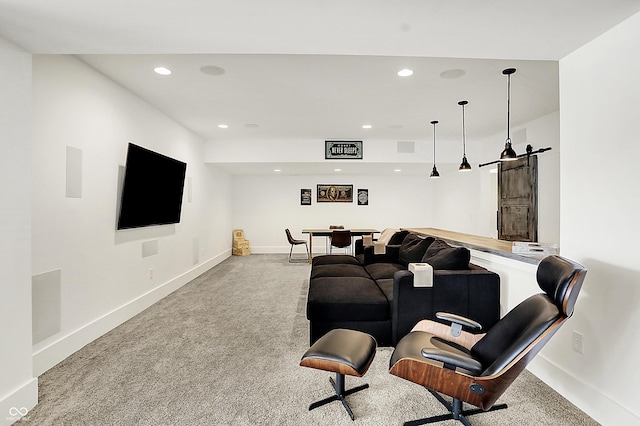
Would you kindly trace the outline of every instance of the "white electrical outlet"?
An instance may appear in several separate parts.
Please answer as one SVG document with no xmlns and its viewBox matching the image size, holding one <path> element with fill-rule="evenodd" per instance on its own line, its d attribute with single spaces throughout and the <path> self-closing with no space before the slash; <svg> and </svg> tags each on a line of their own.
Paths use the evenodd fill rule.
<svg viewBox="0 0 640 426">
<path fill-rule="evenodd" d="M 584 335 L 581 333 L 575 330 L 573 330 L 572 345 L 574 350 L 579 353 L 583 354 L 584 352 Z"/>
<path fill-rule="evenodd" d="M 149 278 L 150 280 L 153 279 L 153 270 L 151 267 L 149 270 Z"/>
</svg>

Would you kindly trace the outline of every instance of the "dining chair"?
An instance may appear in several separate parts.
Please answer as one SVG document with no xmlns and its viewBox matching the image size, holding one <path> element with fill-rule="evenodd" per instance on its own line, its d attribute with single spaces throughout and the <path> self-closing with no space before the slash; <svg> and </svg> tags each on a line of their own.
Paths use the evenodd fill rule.
<svg viewBox="0 0 640 426">
<path fill-rule="evenodd" d="M 345 254 L 351 251 L 351 246 L 352 242 L 351 235 L 351 231 L 347 230 L 334 230 L 331 235 L 330 250 L 331 255 L 334 247 L 339 248 L 345 249 Z"/>
<path fill-rule="evenodd" d="M 297 261 L 297 259 L 292 259 L 292 253 L 294 246 L 299 245 L 304 245 L 306 249 L 307 255 L 305 259 L 303 260 L 308 261 L 309 257 L 309 251 L 307 243 L 305 240 L 296 239 L 292 237 L 290 230 L 287 228 L 285 231 L 288 241 L 291 245 L 288 261 L 291 263 L 292 262 Z"/>
<path fill-rule="evenodd" d="M 326 239 L 326 248 L 325 252 L 328 253 L 330 252 L 331 235 L 328 235 Z M 344 229 L 344 226 L 342 225 L 330 225 L 329 228 L 330 230 L 343 229 Z"/>
</svg>

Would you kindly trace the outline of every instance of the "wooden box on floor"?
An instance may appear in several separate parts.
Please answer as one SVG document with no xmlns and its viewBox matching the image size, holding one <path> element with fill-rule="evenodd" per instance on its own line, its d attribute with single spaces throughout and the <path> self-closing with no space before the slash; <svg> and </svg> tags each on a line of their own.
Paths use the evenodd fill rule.
<svg viewBox="0 0 640 426">
<path fill-rule="evenodd" d="M 248 248 L 236 248 L 232 249 L 232 254 L 238 256 L 243 256 L 250 255 L 250 248 L 246 247 Z"/>
<path fill-rule="evenodd" d="M 249 240 L 234 240 L 233 245 L 233 247 L 234 249 L 239 248 L 248 248 L 250 247 L 249 242 Z"/>
<path fill-rule="evenodd" d="M 239 256 L 245 256 L 250 254 L 250 248 L 249 241 L 244 238 L 244 231 L 241 229 L 237 229 L 233 231 L 233 241 L 232 254 Z"/>
</svg>

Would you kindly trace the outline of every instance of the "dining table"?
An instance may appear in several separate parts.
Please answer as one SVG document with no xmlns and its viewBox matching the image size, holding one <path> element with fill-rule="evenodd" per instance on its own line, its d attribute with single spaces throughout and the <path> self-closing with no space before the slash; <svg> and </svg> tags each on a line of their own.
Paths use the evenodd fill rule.
<svg viewBox="0 0 640 426">
<path fill-rule="evenodd" d="M 312 229 L 303 229 L 302 232 L 304 234 L 309 234 L 309 263 L 311 263 L 313 257 L 312 242 L 314 236 L 319 237 L 327 237 L 331 236 L 332 232 L 336 230 L 344 231 L 346 230 L 351 232 L 352 238 L 357 236 L 370 235 L 381 232 L 376 229 L 368 228 L 348 228 L 342 229 L 320 228 L 314 228 Z"/>
</svg>

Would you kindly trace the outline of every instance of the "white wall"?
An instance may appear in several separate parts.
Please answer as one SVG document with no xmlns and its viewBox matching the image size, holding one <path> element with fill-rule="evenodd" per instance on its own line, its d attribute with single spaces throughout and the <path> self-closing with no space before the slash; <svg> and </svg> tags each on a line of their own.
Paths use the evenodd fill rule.
<svg viewBox="0 0 640 426">
<path fill-rule="evenodd" d="M 37 380 L 33 375 L 31 361 L 31 286 L 30 273 L 31 179 L 30 172 L 31 150 L 31 55 L 0 37 L 0 91 L 2 98 L 0 105 L 0 293 L 0 399 L 0 424 L 10 424 L 21 416 L 15 414 L 17 410 L 31 409 L 37 403 Z"/>
<path fill-rule="evenodd" d="M 348 228 L 379 228 L 406 226 L 419 226 L 426 223 L 432 223 L 435 215 L 432 205 L 434 182 L 427 178 L 395 176 L 343 176 L 339 177 L 327 176 L 235 176 L 233 180 L 233 193 L 234 227 L 244 229 L 246 238 L 250 241 L 252 252 L 288 252 L 290 248 L 283 229 L 289 228 L 296 238 L 302 238 L 301 230 L 305 228 L 325 228 L 331 225 L 343 225 Z M 360 188 L 369 189 L 369 206 L 358 206 L 357 202 L 349 203 L 317 203 L 316 187 L 318 183 L 335 184 L 354 184 L 354 191 Z M 300 191 L 304 187 L 312 190 L 312 206 L 300 206 Z M 324 241 L 318 238 L 314 250 L 324 250 Z"/>
<path fill-rule="evenodd" d="M 441 179 L 429 179 L 432 164 L 424 156 L 425 143 L 416 143 L 416 154 L 396 154 L 384 151 L 384 147 L 396 147 L 392 141 L 370 145 L 365 141 L 368 156 L 363 162 L 378 160 L 385 157 L 392 161 L 402 158 L 404 162 L 424 162 L 423 176 L 410 175 L 378 176 L 367 175 L 235 176 L 233 180 L 233 194 L 234 227 L 243 228 L 254 252 L 285 252 L 290 249 L 283 231 L 288 227 L 299 239 L 303 228 L 319 228 L 338 223 L 350 228 L 371 227 L 381 230 L 388 227 L 434 227 L 496 238 L 497 175 L 489 172 L 493 166 L 478 168 L 479 163 L 496 159 L 503 148 L 503 134 L 470 143 L 469 158 L 474 166 L 471 172 L 459 173 L 457 164 L 438 162 Z M 524 154 L 526 143 L 531 143 L 535 149 L 552 146 L 552 150 L 539 155 L 539 241 L 559 242 L 559 116 L 557 112 L 525 124 L 515 130 L 526 129 L 527 140 L 514 148 Z M 294 143 L 281 142 L 281 150 L 260 151 L 261 142 L 244 141 L 241 150 L 224 150 L 224 144 L 216 143 L 209 151 L 208 161 L 220 161 L 222 156 L 227 161 L 276 161 L 280 152 L 298 159 Z M 369 190 L 369 206 L 360 206 L 356 204 L 316 203 L 316 184 L 354 184 L 354 191 L 363 187 Z M 312 190 L 312 206 L 300 206 L 300 191 L 304 187 Z M 323 158 L 322 141 L 315 141 L 318 151 L 308 153 L 306 158 Z M 320 238 L 314 250 L 325 249 Z M 262 152 L 258 157 L 254 155 L 256 151 Z"/>
<path fill-rule="evenodd" d="M 33 56 L 33 169 L 32 275 L 61 269 L 59 322 L 60 331 L 34 345 L 34 372 L 40 374 L 78 349 L 147 307 L 207 269 L 230 255 L 231 215 L 231 177 L 203 162 L 203 142 L 196 136 L 138 98 L 72 56 Z M 126 157 L 126 147 L 130 141 L 187 163 L 187 183 L 183 200 L 182 218 L 179 224 L 144 228 L 135 230 L 116 231 L 119 180 Z M 68 145 L 82 152 L 81 182 L 82 198 L 69 198 L 64 195 L 67 172 L 66 152 Z M 157 240 L 158 254 L 142 257 L 142 243 Z M 38 312 L 34 315 L 52 315 L 51 320 L 58 320 L 54 314 Z"/>
<path fill-rule="evenodd" d="M 629 19 L 563 59 L 560 64 L 561 145 L 561 254 L 587 265 L 589 270 L 574 316 L 558 336 L 551 341 L 544 358 L 549 362 L 536 371 L 564 395 L 601 423 L 611 425 L 640 424 L 640 402 L 637 389 L 640 378 L 637 362 L 640 352 L 638 333 L 640 326 L 640 267 L 638 251 L 638 240 L 640 236 L 640 179 L 635 162 L 640 156 L 637 121 L 639 116 L 640 77 L 640 13 Z M 584 334 L 584 355 L 571 350 L 570 337 L 572 329 Z"/>
</svg>

